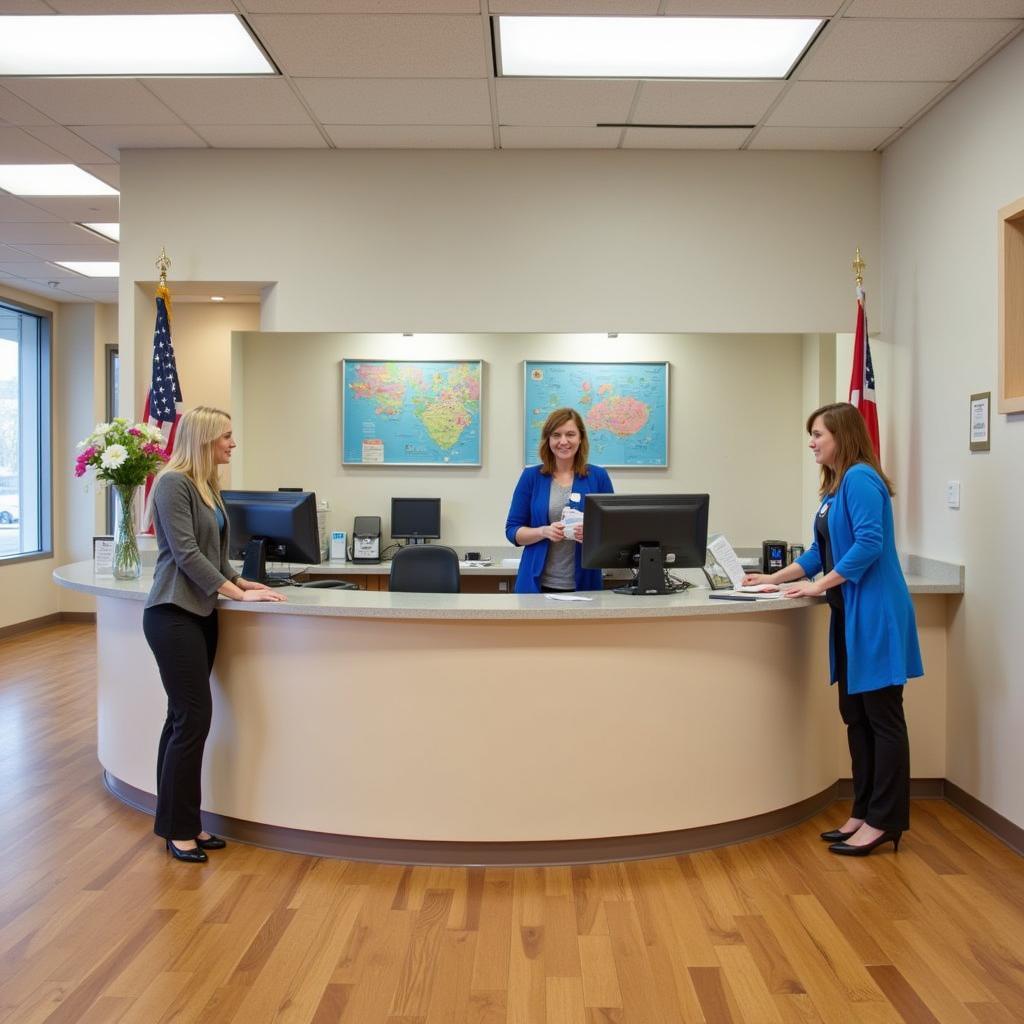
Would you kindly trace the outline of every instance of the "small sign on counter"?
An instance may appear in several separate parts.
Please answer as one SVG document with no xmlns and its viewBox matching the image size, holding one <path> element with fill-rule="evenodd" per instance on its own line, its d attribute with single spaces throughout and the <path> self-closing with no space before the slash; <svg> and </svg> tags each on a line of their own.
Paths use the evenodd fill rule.
<svg viewBox="0 0 1024 1024">
<path fill-rule="evenodd" d="M 109 536 L 95 536 L 93 540 L 94 564 L 94 575 L 99 578 L 113 578 L 114 539 Z"/>
</svg>

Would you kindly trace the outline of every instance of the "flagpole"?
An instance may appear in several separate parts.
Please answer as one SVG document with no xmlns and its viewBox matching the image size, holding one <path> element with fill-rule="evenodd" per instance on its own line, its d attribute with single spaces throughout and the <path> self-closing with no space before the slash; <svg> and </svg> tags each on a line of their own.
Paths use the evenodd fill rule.
<svg viewBox="0 0 1024 1024">
<path fill-rule="evenodd" d="M 866 265 L 862 258 L 860 248 L 856 247 L 855 258 L 851 266 L 855 274 L 856 283 L 858 288 L 863 288 L 863 276 Z"/>
</svg>

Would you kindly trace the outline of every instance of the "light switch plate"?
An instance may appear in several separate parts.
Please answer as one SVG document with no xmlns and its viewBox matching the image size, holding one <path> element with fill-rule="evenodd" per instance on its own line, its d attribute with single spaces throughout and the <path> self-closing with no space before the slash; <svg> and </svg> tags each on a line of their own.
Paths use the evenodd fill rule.
<svg viewBox="0 0 1024 1024">
<path fill-rule="evenodd" d="M 952 509 L 960 509 L 960 481 L 948 481 L 946 487 L 946 500 L 947 508 Z"/>
</svg>

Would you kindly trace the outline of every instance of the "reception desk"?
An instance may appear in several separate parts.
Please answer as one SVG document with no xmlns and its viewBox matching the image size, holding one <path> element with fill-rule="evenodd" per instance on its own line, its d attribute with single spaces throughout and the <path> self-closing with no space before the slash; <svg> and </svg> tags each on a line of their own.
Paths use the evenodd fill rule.
<svg viewBox="0 0 1024 1024">
<path fill-rule="evenodd" d="M 679 852 L 760 834 L 795 823 L 835 799 L 837 780 L 849 774 L 845 738 L 827 678 L 827 610 L 821 601 L 714 602 L 705 589 L 643 599 L 601 592 L 585 602 L 556 602 L 539 595 L 433 595 L 289 588 L 287 603 L 220 604 L 220 644 L 214 674 L 214 717 L 204 766 L 204 809 L 211 829 L 276 848 L 394 861 L 453 863 L 560 863 Z M 157 742 L 166 700 L 140 624 L 150 579 L 126 582 L 95 578 L 88 561 L 56 571 L 57 583 L 97 597 L 98 754 L 110 790 L 136 806 L 152 809 Z M 922 780 L 945 775 L 946 604 L 963 591 L 962 571 L 927 562 L 928 572 L 908 574 L 917 610 L 927 676 L 907 687 L 914 777 Z"/>
</svg>

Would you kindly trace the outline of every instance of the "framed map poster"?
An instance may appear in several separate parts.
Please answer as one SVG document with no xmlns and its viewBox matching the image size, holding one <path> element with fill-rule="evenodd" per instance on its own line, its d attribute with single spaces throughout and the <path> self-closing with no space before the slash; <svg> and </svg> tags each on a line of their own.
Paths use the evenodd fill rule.
<svg viewBox="0 0 1024 1024">
<path fill-rule="evenodd" d="M 668 362 L 611 363 L 524 361 L 524 465 L 536 464 L 542 427 L 548 415 L 559 407 L 573 407 L 582 415 L 587 426 L 590 444 L 590 461 L 605 468 L 668 467 Z"/>
<path fill-rule="evenodd" d="M 477 466 L 481 464 L 481 421 L 482 361 L 346 360 L 342 360 L 342 464 L 377 465 Z"/>
</svg>

